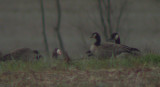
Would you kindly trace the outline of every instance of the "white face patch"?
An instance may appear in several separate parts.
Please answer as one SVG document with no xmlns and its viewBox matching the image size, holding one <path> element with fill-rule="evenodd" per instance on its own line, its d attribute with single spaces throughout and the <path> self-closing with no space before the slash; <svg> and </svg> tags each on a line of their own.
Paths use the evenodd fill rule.
<svg viewBox="0 0 160 87">
<path fill-rule="evenodd" d="M 62 54 L 60 49 L 57 49 L 57 54 L 60 55 Z"/>
<path fill-rule="evenodd" d="M 119 35 L 117 33 L 114 39 L 117 40 L 119 37 Z"/>
</svg>

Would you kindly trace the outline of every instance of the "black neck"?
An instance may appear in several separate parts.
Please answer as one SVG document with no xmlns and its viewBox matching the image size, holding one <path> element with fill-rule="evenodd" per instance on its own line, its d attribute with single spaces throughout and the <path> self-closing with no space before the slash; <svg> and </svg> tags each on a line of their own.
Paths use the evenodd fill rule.
<svg viewBox="0 0 160 87">
<path fill-rule="evenodd" d="M 119 37 L 116 41 L 115 39 L 115 43 L 117 44 L 120 44 L 120 39 Z"/>
<path fill-rule="evenodd" d="M 101 42 L 101 40 L 100 36 L 98 36 L 94 39 L 96 39 L 96 43 L 95 41 L 94 45 L 99 46 Z"/>
</svg>

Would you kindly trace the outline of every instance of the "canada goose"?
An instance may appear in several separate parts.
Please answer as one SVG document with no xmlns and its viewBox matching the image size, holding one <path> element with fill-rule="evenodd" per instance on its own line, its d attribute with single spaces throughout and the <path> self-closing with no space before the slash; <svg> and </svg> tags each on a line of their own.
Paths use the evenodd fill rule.
<svg viewBox="0 0 160 87">
<path fill-rule="evenodd" d="M 61 55 L 62 54 L 60 49 L 59 48 L 55 48 L 52 54 L 52 58 L 56 58 L 57 60 L 58 55 Z"/>
<path fill-rule="evenodd" d="M 119 34 L 116 32 L 111 34 L 111 39 L 114 40 L 114 43 L 123 45 L 121 43 Z M 141 51 L 136 48 L 132 48 L 132 50 L 137 51 Z"/>
<path fill-rule="evenodd" d="M 116 32 L 111 34 L 111 39 L 109 40 L 113 40 L 113 42 L 117 44 L 121 44 L 122 45 L 121 43 L 119 34 Z M 139 51 L 141 51 L 136 48 L 132 48 L 132 50 Z"/>
<path fill-rule="evenodd" d="M 42 57 L 37 50 L 33 50 L 29 48 L 19 48 L 21 49 L 17 49 L 5 55 L 0 59 L 1 61 L 12 60 L 12 59 L 17 60 L 31 61 L 39 59 L 41 57 Z"/>
<path fill-rule="evenodd" d="M 113 40 L 111 41 L 117 44 L 121 44 L 120 39 L 120 37 L 118 33 L 116 32 L 114 33 L 112 33 L 111 36 L 110 40 Z"/>
<path fill-rule="evenodd" d="M 133 51 L 135 51 L 139 53 L 140 51 L 138 49 L 129 47 L 125 45 L 117 44 L 110 42 L 106 42 L 103 44 L 101 44 L 101 39 L 100 35 L 96 32 L 94 34 L 93 32 L 91 38 L 94 38 L 96 40 L 94 44 L 92 46 L 91 44 L 90 51 L 93 55 L 94 55 L 98 57 L 106 57 L 117 56 L 123 53 L 131 54 L 135 55 L 137 54 Z"/>
</svg>

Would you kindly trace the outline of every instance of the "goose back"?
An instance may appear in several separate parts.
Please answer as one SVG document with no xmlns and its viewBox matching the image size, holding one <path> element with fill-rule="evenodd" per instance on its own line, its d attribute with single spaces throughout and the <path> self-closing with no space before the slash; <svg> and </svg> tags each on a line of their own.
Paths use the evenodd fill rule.
<svg viewBox="0 0 160 87">
<path fill-rule="evenodd" d="M 40 56 L 36 54 L 35 51 L 31 50 L 33 49 L 27 48 L 19 48 L 21 49 L 17 49 L 5 55 L 1 58 L 1 61 L 12 60 L 12 59 L 17 60 L 30 61 L 36 60 L 37 58 L 37 56 Z"/>
<path fill-rule="evenodd" d="M 93 54 L 99 57 L 103 57 L 107 58 L 105 57 L 109 58 L 113 56 L 115 56 L 115 57 L 123 53 L 128 54 L 133 54 L 133 51 L 140 51 L 138 49 L 129 47 L 124 45 L 112 43 L 110 42 L 104 42 L 106 43 L 102 44 L 99 46 L 94 47 L 94 51 L 91 52 L 95 53 Z"/>
</svg>

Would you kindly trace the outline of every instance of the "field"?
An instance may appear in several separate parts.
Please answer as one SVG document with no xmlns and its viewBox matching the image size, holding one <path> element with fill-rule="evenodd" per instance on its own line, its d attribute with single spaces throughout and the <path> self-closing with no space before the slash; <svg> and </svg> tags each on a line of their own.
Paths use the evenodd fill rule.
<svg viewBox="0 0 160 87">
<path fill-rule="evenodd" d="M 58 60 L 47 58 L 32 62 L 16 61 L 17 60 L 8 61 L 4 62 L 0 61 L 0 87 L 160 87 L 160 39 L 159 41 L 160 33 L 160 0 L 100 0 L 103 1 L 111 1 L 111 11 L 109 11 L 111 16 L 111 24 L 113 32 L 118 32 L 120 36 L 121 40 L 121 44 L 126 45 L 130 47 L 134 47 L 140 50 L 141 52 L 146 54 L 140 57 L 100 59 L 100 60 L 93 58 L 84 57 L 85 53 L 89 48 L 93 41 L 89 38 L 93 32 L 97 32 L 101 35 L 102 43 L 106 41 L 104 35 L 104 27 L 102 26 L 98 2 L 98 0 L 60 0 L 62 14 L 61 19 L 60 31 L 63 43 L 66 50 L 72 60 L 69 64 L 65 62 L 61 56 Z M 42 28 L 41 11 L 40 0 L 0 0 L 0 51 L 4 55 L 10 53 L 16 49 L 28 47 L 34 50 L 38 50 L 42 56 L 46 56 L 45 44 L 43 39 Z M 59 42 L 57 36 L 55 29 L 57 24 L 57 16 L 58 18 L 56 0 L 43 0 L 45 16 L 46 32 L 48 43 L 50 57 L 55 48 L 60 48 Z M 108 22 L 107 13 L 105 12 L 102 14 L 105 15 L 105 23 L 108 29 L 110 28 Z M 124 12 L 123 10 L 120 21 L 119 17 L 121 12 L 121 7 L 124 7 Z M 109 9 L 109 6 L 105 5 L 107 6 L 103 6 L 103 10 Z M 119 28 L 117 28 L 119 19 Z M 125 6 L 124 2 L 127 1 Z M 118 29 L 120 31 L 115 31 Z"/>
<path fill-rule="evenodd" d="M 1 11 L 0 18 L 0 43 L 1 47 L 0 51 L 4 54 L 8 53 L 13 50 L 19 48 L 27 47 L 38 50 L 42 53 L 45 52 L 44 44 L 43 39 L 42 32 L 41 17 L 41 13 L 39 0 L 13 0 L 15 1 L 9 0 L 0 0 L 0 13 Z M 102 41 L 104 41 L 103 31 L 103 27 L 101 24 L 100 18 L 97 1 L 95 0 L 61 0 L 62 11 L 61 32 L 64 45 L 70 56 L 76 57 L 82 55 L 85 51 L 89 49 L 90 45 L 90 40 L 89 38 L 92 32 L 99 32 L 102 37 Z M 122 44 L 138 48 L 143 51 L 147 48 L 160 53 L 159 51 L 160 47 L 160 43 L 159 39 L 160 35 L 160 16 L 159 18 L 160 12 L 159 13 L 160 4 L 160 0 L 127 0 L 128 2 L 122 17 L 120 25 L 120 31 L 118 32 L 121 38 Z M 50 55 L 54 48 L 59 47 L 59 44 L 56 35 L 55 31 L 53 30 L 56 26 L 57 22 L 57 15 L 56 4 L 55 0 L 45 0 L 44 3 L 46 18 L 46 31 L 48 40 Z M 112 16 L 113 28 L 115 29 L 116 25 L 117 17 L 119 13 L 119 9 L 124 0 L 112 0 Z"/>
<path fill-rule="evenodd" d="M 88 58 L 73 60 L 68 64 L 65 61 L 61 60 L 56 60 L 44 61 L 43 59 L 35 62 L 11 61 L 4 62 L 0 62 L 0 87 L 159 87 L 160 85 L 160 56 L 158 55 L 152 54 L 148 54 L 146 55 L 141 57 L 133 58 L 117 59 L 112 58 L 110 59 L 106 59 L 100 60 L 92 58 Z"/>
</svg>

